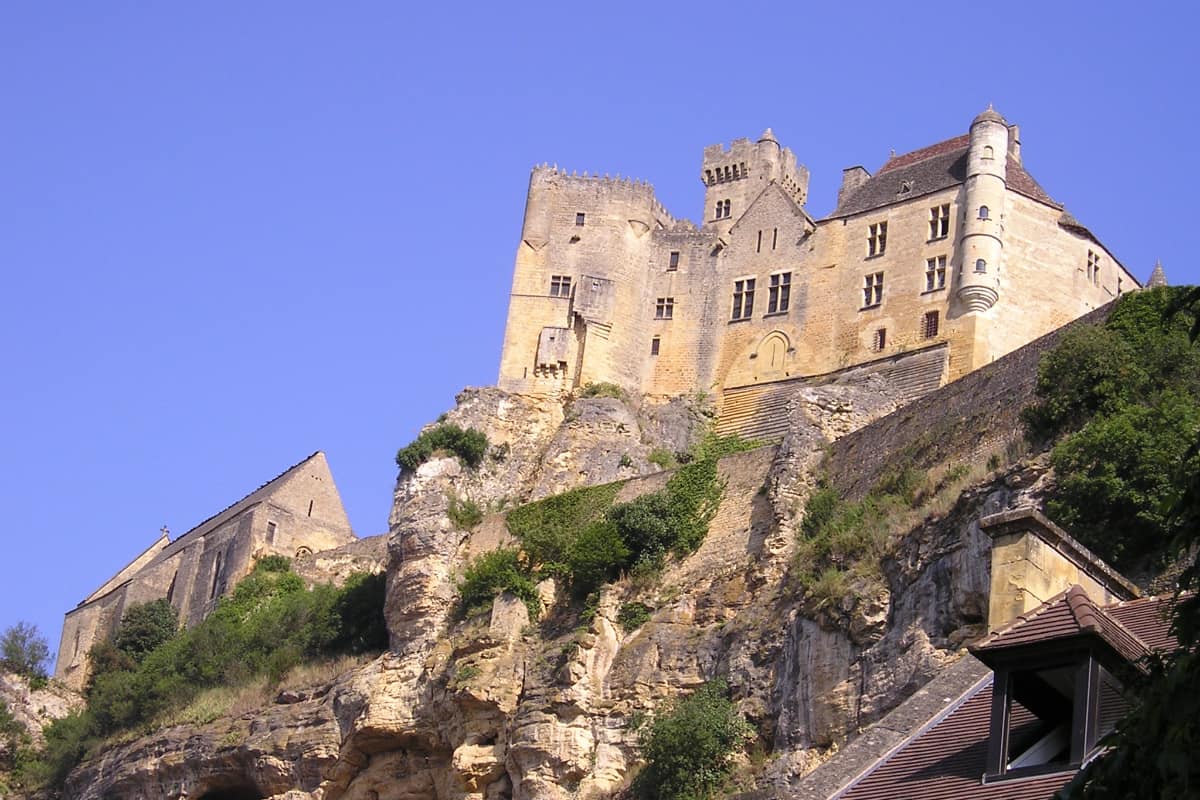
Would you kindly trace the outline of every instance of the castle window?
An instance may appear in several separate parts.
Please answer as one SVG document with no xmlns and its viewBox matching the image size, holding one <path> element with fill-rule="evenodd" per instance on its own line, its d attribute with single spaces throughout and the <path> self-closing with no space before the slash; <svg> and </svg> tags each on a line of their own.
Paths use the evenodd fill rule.
<svg viewBox="0 0 1200 800">
<path fill-rule="evenodd" d="M 929 292 L 944 289 L 945 287 L 946 264 L 947 260 L 946 256 L 938 256 L 926 259 L 926 270 L 925 272 L 926 284 L 925 292 Z"/>
<path fill-rule="evenodd" d="M 652 337 L 650 352 L 651 356 L 655 356 L 659 355 L 660 351 L 661 340 L 659 336 Z"/>
<path fill-rule="evenodd" d="M 266 527 L 266 536 L 268 544 L 272 544 L 274 543 L 277 530 L 277 524 L 273 521 L 268 521 Z"/>
<path fill-rule="evenodd" d="M 731 200 L 727 199 L 723 201 L 721 215 L 723 218 L 727 218 L 731 217 Z"/>
<path fill-rule="evenodd" d="M 939 311 L 931 311 L 924 314 L 922 331 L 924 338 L 928 339 L 936 337 L 939 332 Z"/>
<path fill-rule="evenodd" d="M 674 297 L 659 297 L 656 302 L 656 306 L 655 319 L 665 320 L 669 320 L 673 318 Z"/>
<path fill-rule="evenodd" d="M 759 230 L 757 233 L 757 237 L 756 252 L 761 252 L 762 241 L 762 237 L 763 231 Z"/>
<path fill-rule="evenodd" d="M 768 314 L 783 313 L 788 311 L 790 300 L 790 290 L 791 272 L 774 273 L 769 276 Z"/>
<path fill-rule="evenodd" d="M 745 162 L 741 162 L 741 173 L 743 177 L 747 177 L 748 173 L 747 168 Z"/>
<path fill-rule="evenodd" d="M 734 164 L 732 169 L 733 171 L 733 178 L 736 180 L 740 178 L 739 167 L 737 164 Z"/>
<path fill-rule="evenodd" d="M 680 261 L 680 251 L 672 251 L 669 253 L 669 257 L 667 271 L 675 271 L 678 269 Z"/>
<path fill-rule="evenodd" d="M 731 170 L 729 166 L 724 167 L 725 180 L 727 181 L 731 179 Z"/>
<path fill-rule="evenodd" d="M 877 328 L 873 334 L 872 348 L 875 352 L 879 352 L 885 349 L 887 341 L 887 328 Z"/>
<path fill-rule="evenodd" d="M 585 225 L 586 216 L 584 212 L 577 212 L 575 218 L 575 225 L 581 227 Z"/>
<path fill-rule="evenodd" d="M 778 229 L 774 227 L 773 231 L 771 249 L 775 250 L 777 245 Z"/>
<path fill-rule="evenodd" d="M 310 502 L 308 506 L 307 516 L 311 518 L 314 507 L 315 500 L 310 499 Z"/>
<path fill-rule="evenodd" d="M 712 169 L 705 169 L 706 177 L 705 181 L 707 185 L 714 185 L 715 181 Z"/>
<path fill-rule="evenodd" d="M 1087 250 L 1087 276 L 1089 281 L 1096 285 L 1099 285 L 1100 279 L 1100 256 L 1092 250 Z"/>
<path fill-rule="evenodd" d="M 887 221 L 869 225 L 868 250 L 868 257 L 871 257 L 883 255 L 886 250 L 887 234 Z"/>
<path fill-rule="evenodd" d="M 881 302 L 883 293 L 883 282 L 884 272 L 867 274 L 864 278 L 863 293 L 863 308 L 878 306 Z"/>
<path fill-rule="evenodd" d="M 930 208 L 929 231 L 929 240 L 935 240 L 948 236 L 950 221 L 950 207 L 948 203 Z"/>
<path fill-rule="evenodd" d="M 994 159 L 994 148 L 990 145 L 984 145 L 982 157 L 985 160 L 990 160 Z"/>
<path fill-rule="evenodd" d="M 555 297 L 569 297 L 571 288 L 571 276 L 553 275 L 551 279 L 550 292 L 550 296 Z"/>
<path fill-rule="evenodd" d="M 977 273 L 986 273 L 987 269 L 987 265 L 985 259 L 976 259 L 974 271 Z"/>
<path fill-rule="evenodd" d="M 981 220 L 987 220 L 990 218 L 990 214 L 988 206 L 984 205 L 980 207 L 978 213 L 978 218 Z"/>
<path fill-rule="evenodd" d="M 755 278 L 750 278 L 734 281 L 733 303 L 731 319 L 736 320 L 748 318 L 752 315 L 755 289 Z"/>
</svg>

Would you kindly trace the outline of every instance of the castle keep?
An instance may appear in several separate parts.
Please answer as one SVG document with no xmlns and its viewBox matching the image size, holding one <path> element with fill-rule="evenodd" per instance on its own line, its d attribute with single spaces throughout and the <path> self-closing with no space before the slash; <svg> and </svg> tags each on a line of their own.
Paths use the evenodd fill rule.
<svg viewBox="0 0 1200 800">
<path fill-rule="evenodd" d="M 237 582 L 249 573 L 258 559 L 272 554 L 300 558 L 356 540 L 324 455 L 319 451 L 172 541 L 165 528 L 157 541 L 65 615 L 54 676 L 73 688 L 81 689 L 87 681 L 89 648 L 96 642 L 112 636 L 126 609 L 133 605 L 165 599 L 177 610 L 181 624 L 192 626 L 213 611 L 219 598 L 232 591 Z"/>
<path fill-rule="evenodd" d="M 755 143 L 745 139 L 705 148 L 700 176 L 705 191 L 703 225 L 672 217 L 645 182 L 573 175 L 547 165 L 533 169 L 516 261 L 499 377 L 500 388 L 521 393 L 554 393 L 593 382 L 613 382 L 630 391 L 663 397 L 704 390 L 714 393 L 726 420 L 734 402 L 753 404 L 790 383 L 860 367 L 908 376 L 914 396 L 961 376 L 1140 285 L 1090 231 L 1047 194 L 1023 167 L 1019 129 L 990 108 L 973 119 L 967 133 L 903 155 L 892 155 L 874 176 L 861 166 L 846 168 L 834 211 L 818 221 L 806 212 L 808 172 L 768 129 Z"/>
</svg>

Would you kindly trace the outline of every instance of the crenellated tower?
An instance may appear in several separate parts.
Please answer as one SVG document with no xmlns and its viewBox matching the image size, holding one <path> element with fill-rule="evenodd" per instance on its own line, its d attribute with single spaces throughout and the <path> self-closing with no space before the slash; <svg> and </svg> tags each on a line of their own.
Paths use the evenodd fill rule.
<svg viewBox="0 0 1200 800">
<path fill-rule="evenodd" d="M 999 298 L 999 273 L 1002 266 L 1004 247 L 1003 237 L 1006 194 L 1006 165 L 1009 152 L 1009 128 L 1003 117 L 990 106 L 973 120 L 970 128 L 964 196 L 965 216 L 957 291 L 956 296 L 964 305 L 968 313 L 985 311 L 993 306 Z"/>
<path fill-rule="evenodd" d="M 780 145 L 769 127 L 755 143 L 745 138 L 734 140 L 728 149 L 720 144 L 707 146 L 704 151 L 701 178 L 706 187 L 703 219 L 705 227 L 716 229 L 721 236 L 725 236 L 734 223 L 770 182 L 774 181 L 799 205 L 803 206 L 807 199 L 809 176 L 807 168 L 797 162 L 795 154 L 789 149 Z"/>
</svg>

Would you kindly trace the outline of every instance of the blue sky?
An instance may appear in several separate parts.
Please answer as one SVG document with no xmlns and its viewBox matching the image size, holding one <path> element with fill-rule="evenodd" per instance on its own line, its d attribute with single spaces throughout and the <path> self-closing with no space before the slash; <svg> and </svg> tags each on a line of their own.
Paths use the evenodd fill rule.
<svg viewBox="0 0 1200 800">
<path fill-rule="evenodd" d="M 989 102 L 1022 128 L 1024 162 L 1032 174 L 1143 280 L 1160 257 L 1173 283 L 1198 280 L 1186 241 L 1195 232 L 1197 60 L 1192 37 L 1199 14 L 1191 4 L 808 4 L 496 4 L 413 8 L 394 3 L 7 3 L 0 7 L 0 369 L 0 423 L 6 450 L 0 627 L 29 619 L 56 645 L 62 615 L 169 526 L 176 536 L 318 448 L 325 451 L 358 534 L 385 532 L 398 448 L 447 407 L 462 386 L 494 383 L 529 170 L 536 162 L 644 178 L 674 215 L 701 218 L 700 154 L 704 145 L 758 134 L 768 125 L 811 171 L 809 213 L 830 212 L 844 166 L 879 167 L 888 156 L 959 134 Z"/>
</svg>

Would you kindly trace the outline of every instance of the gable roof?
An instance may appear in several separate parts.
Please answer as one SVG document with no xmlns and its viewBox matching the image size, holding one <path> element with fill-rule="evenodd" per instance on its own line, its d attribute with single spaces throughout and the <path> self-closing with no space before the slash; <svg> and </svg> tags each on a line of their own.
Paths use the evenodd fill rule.
<svg viewBox="0 0 1200 800">
<path fill-rule="evenodd" d="M 848 195 L 826 219 L 832 219 L 866 212 L 960 185 L 965 181 L 969 134 L 965 134 L 901 155 L 892 155 L 877 173 Z M 1009 157 L 1006 167 L 1006 183 L 1008 188 L 1037 201 L 1059 209 L 1064 208 L 1051 198 L 1018 161 Z"/>
<path fill-rule="evenodd" d="M 814 228 L 816 223 L 803 207 L 773 178 L 753 199 L 730 228 L 730 232 L 738 228 L 741 224 L 750 214 L 755 207 L 761 202 L 765 202 L 764 198 L 772 188 L 787 201 L 790 209 L 794 215 L 799 217 L 805 222 L 807 227 Z"/>
<path fill-rule="evenodd" d="M 108 594 L 126 583 L 142 569 L 173 555 L 196 540 L 219 527 L 227 521 L 267 498 L 283 483 L 302 468 L 315 460 L 319 460 L 324 468 L 328 468 L 322 451 L 317 451 L 293 465 L 245 496 L 203 521 L 172 541 L 163 533 L 154 544 L 106 581 L 77 605 L 77 609 Z M 145 558 L 149 553 L 154 557 Z"/>
<path fill-rule="evenodd" d="M 1150 652 L 1150 647 L 1116 619 L 1094 604 L 1081 586 L 1074 585 L 1032 610 L 1020 615 L 1013 621 L 993 632 L 971 648 L 972 652 L 986 663 L 996 654 L 1050 642 L 1083 637 L 1097 637 L 1129 663 L 1137 663 Z"/>
</svg>

